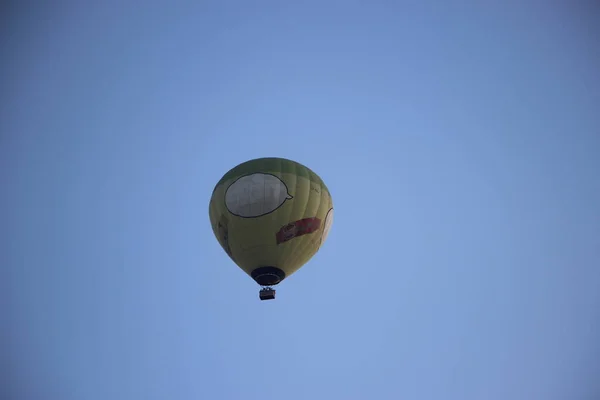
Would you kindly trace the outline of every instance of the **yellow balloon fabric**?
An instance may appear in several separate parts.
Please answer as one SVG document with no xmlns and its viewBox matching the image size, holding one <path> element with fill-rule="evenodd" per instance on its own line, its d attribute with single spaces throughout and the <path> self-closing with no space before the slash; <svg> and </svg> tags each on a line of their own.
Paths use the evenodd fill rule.
<svg viewBox="0 0 600 400">
<path fill-rule="evenodd" d="M 294 161 L 280 158 L 260 158 L 243 163 L 235 167 L 224 175 L 214 188 L 209 207 L 209 215 L 213 231 L 217 239 L 230 258 L 245 272 L 261 285 L 270 286 L 275 285 L 291 275 L 309 261 L 326 240 L 333 221 L 333 203 L 329 190 L 318 175 L 308 168 Z"/>
</svg>

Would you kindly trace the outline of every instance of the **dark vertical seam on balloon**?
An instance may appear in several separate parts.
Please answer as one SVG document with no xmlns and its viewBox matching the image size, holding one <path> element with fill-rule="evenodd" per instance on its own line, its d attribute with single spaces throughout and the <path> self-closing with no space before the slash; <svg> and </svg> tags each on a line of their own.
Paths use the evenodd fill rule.
<svg viewBox="0 0 600 400">
<path fill-rule="evenodd" d="M 330 194 L 326 188 L 324 183 L 321 178 L 320 198 L 320 202 L 319 207 L 317 214 L 324 215 L 322 219 L 319 231 L 314 233 L 319 233 L 319 240 L 315 252 L 312 256 L 318 252 L 321 246 L 321 242 L 320 238 L 322 237 L 323 232 L 325 228 L 325 225 L 329 204 L 327 200 L 331 198 Z"/>
<path fill-rule="evenodd" d="M 290 269 L 290 273 L 293 273 L 297 249 L 297 245 L 294 238 L 291 238 L 288 243 L 286 253 L 287 265 Z M 295 185 L 295 191 L 296 195 L 299 193 L 300 189 L 299 185 L 300 181 L 299 176 L 299 165 L 295 162 L 293 162 L 293 172 L 296 180 Z M 296 204 L 294 204 L 292 215 L 294 215 L 294 219 L 298 219 L 295 216 L 298 214 L 294 211 L 300 211 L 304 207 L 300 204 L 298 204 L 298 210 L 296 210 Z M 291 216 L 288 219 L 288 223 L 293 223 L 293 222 Z M 298 196 L 296 196 L 296 202 L 300 200 Z"/>
<path fill-rule="evenodd" d="M 278 215 L 277 210 L 268 215 L 269 220 L 270 218 L 269 224 L 275 228 L 276 227 L 277 213 Z M 272 165 L 273 173 L 278 174 L 281 169 L 279 160 L 275 159 L 273 164 Z M 274 263 L 279 264 L 280 262 L 279 257 Z M 276 253 L 277 255 L 277 250 L 276 248 L 273 250 L 275 255 Z M 265 164 L 265 170 L 268 169 L 266 163 Z M 274 267 L 279 267 L 279 265 L 271 265 Z"/>
<path fill-rule="evenodd" d="M 327 190 L 323 190 L 323 194 L 327 193 L 327 200 L 325 204 L 324 214 L 323 227 L 322 231 L 321 232 L 321 236 L 319 242 L 318 251 L 317 249 L 318 252 L 324 243 L 324 239 L 323 237 L 325 233 L 327 219 L 329 215 L 330 210 L 333 209 L 333 202 L 331 193 Z"/>
<path fill-rule="evenodd" d="M 292 264 L 292 270 L 296 270 L 297 266 L 295 265 L 300 254 L 302 254 L 300 250 L 300 245 L 301 241 L 296 241 L 292 243 L 292 252 L 291 256 Z M 300 186 L 303 181 L 300 177 L 300 172 L 306 172 L 301 170 L 306 168 L 299 164 L 295 164 L 296 171 L 296 175 L 297 183 L 296 181 L 297 190 L 299 191 L 301 190 Z M 308 197 L 304 200 L 304 204 L 300 206 L 300 210 L 302 210 L 297 221 L 306 217 L 306 212 L 308 205 L 310 202 L 310 190 L 308 193 Z M 296 239 L 292 239 L 293 242 Z"/>
<path fill-rule="evenodd" d="M 295 180 L 294 189 L 294 203 L 289 215 L 287 216 L 286 223 L 293 223 L 297 212 L 302 208 L 299 195 L 300 191 L 299 182 L 298 175 L 299 177 L 298 165 L 295 161 L 291 161 L 292 170 L 292 174 Z M 296 249 L 293 242 L 287 242 L 286 250 L 284 252 L 287 267 L 293 266 L 293 262 L 294 256 Z"/>
<path fill-rule="evenodd" d="M 293 264 L 298 263 L 299 259 L 304 257 L 306 251 L 310 246 L 312 239 L 311 235 L 315 233 L 310 233 L 303 236 L 303 245 L 297 244 L 295 247 L 295 251 L 293 259 Z M 322 200 L 323 192 L 318 198 L 319 202 L 316 208 L 315 215 L 306 215 L 306 212 L 310 203 L 311 192 L 311 188 L 310 171 L 306 166 L 305 168 L 308 175 L 307 177 L 308 181 L 308 188 L 309 194 L 307 202 L 305 203 L 304 210 L 302 214 L 302 218 L 315 217 L 319 212 L 322 204 Z M 312 256 L 303 262 L 304 263 L 296 267 L 295 271 L 301 268 L 304 264 L 308 262 Z"/>
<path fill-rule="evenodd" d="M 302 246 L 302 250 L 299 254 L 299 258 L 301 255 L 304 259 L 306 251 L 311 247 L 311 243 L 313 238 L 312 235 L 313 235 L 317 232 L 312 232 L 314 233 L 307 234 L 305 239 L 304 246 Z M 318 204 L 316 208 L 315 215 L 305 216 L 308 217 L 314 217 L 320 213 L 323 201 L 323 192 L 321 189 L 321 192 L 318 198 L 319 200 Z M 302 266 L 309 261 L 316 252 L 315 250 L 315 253 L 311 254 L 311 256 L 307 258 L 301 266 Z M 309 184 L 311 183 L 313 182 L 309 182 Z"/>
<path fill-rule="evenodd" d="M 265 211 L 265 204 L 267 200 L 266 193 L 266 179 L 263 179 L 263 199 L 264 199 L 261 206 L 261 210 L 260 214 L 262 215 Z"/>
<path fill-rule="evenodd" d="M 286 262 L 287 254 L 287 250 L 283 250 L 279 255 L 278 259 L 278 263 L 282 265 L 276 265 L 282 269 L 286 269 L 283 265 L 287 264 Z M 284 180 L 283 179 L 284 160 L 280 158 L 277 159 L 278 167 L 278 172 L 280 176 L 280 179 Z M 289 210 L 282 219 L 273 217 L 275 222 L 279 221 L 282 222 L 289 220 Z M 277 232 L 281 229 L 281 223 L 278 223 L 275 227 L 273 234 L 274 236 L 275 241 Z M 287 207 L 289 209 L 291 208 L 292 212 L 295 205 L 295 197 L 296 192 L 293 195 L 290 193 L 294 198 L 290 201 L 292 201 L 291 207 Z M 285 182 L 288 189 L 286 195 L 289 193 L 289 183 Z M 289 202 L 290 200 L 286 200 L 284 201 Z M 276 246 L 280 246 L 277 243 Z M 279 252 L 279 249 L 275 250 Z"/>
<path fill-rule="evenodd" d="M 220 207 L 220 202 L 214 201 L 213 199 L 214 191 L 212 196 L 211 194 L 211 200 L 209 204 L 209 217 L 214 236 L 216 237 L 220 247 L 224 250 L 228 257 L 237 265 L 237 262 L 233 261 L 233 259 L 227 254 L 219 236 L 219 231 L 218 227 L 223 211 Z M 215 220 L 213 222 L 212 216 L 214 215 Z"/>
<path fill-rule="evenodd" d="M 319 200 L 319 204 L 316 211 L 316 215 L 324 214 L 322 208 L 326 208 L 326 205 L 324 201 L 324 198 L 326 198 L 325 193 L 323 186 L 321 186 L 320 191 Z M 322 229 L 324 228 L 325 217 L 320 222 L 319 230 L 313 233 L 310 235 L 322 233 Z M 318 243 L 315 251 L 311 256 L 311 257 L 315 255 L 318 251 L 320 247 Z"/>
<path fill-rule="evenodd" d="M 299 268 L 296 265 L 300 254 L 302 254 L 299 248 L 300 247 L 298 243 L 302 241 L 301 237 L 297 238 L 290 239 L 294 242 L 291 245 L 293 250 L 290 256 L 290 263 L 293 267 L 292 270 L 295 271 Z M 310 202 L 310 184 L 309 186 L 309 192 L 308 197 L 305 202 L 302 208 L 303 209 L 299 219 L 303 219 L 306 215 L 306 211 Z M 299 186 L 300 179 L 297 178 L 297 186 Z M 296 176 L 299 177 L 299 172 L 296 172 Z M 302 168 L 307 169 L 304 165 Z"/>
<path fill-rule="evenodd" d="M 291 170 L 291 176 L 294 176 L 295 181 L 294 188 L 294 195 L 293 204 L 287 217 L 285 220 L 286 225 L 293 222 L 292 220 L 292 216 L 296 215 L 296 211 L 298 211 L 301 206 L 299 202 L 300 202 L 298 181 L 298 172 L 297 168 L 298 166 L 295 162 L 290 160 Z M 284 250 L 282 255 L 285 261 L 286 267 L 288 267 L 293 259 L 294 255 L 295 248 L 292 242 L 287 242 Z"/>
</svg>

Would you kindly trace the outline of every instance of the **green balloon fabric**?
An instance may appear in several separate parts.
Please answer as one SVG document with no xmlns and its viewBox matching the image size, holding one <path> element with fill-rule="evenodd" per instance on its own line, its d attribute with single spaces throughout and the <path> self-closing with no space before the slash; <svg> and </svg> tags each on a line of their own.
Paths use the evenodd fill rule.
<svg viewBox="0 0 600 400">
<path fill-rule="evenodd" d="M 222 247 L 232 260 L 258 283 L 264 286 L 275 285 L 291 275 L 308 262 L 325 242 L 333 223 L 333 203 L 329 190 L 319 176 L 308 168 L 294 161 L 281 158 L 260 158 L 245 162 L 233 168 L 224 175 L 214 188 L 209 207 L 210 220 L 214 234 Z"/>
</svg>

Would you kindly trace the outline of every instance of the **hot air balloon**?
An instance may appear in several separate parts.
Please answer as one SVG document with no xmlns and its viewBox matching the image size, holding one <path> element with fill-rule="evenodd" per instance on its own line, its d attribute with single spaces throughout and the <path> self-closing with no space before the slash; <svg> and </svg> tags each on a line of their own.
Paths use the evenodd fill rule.
<svg viewBox="0 0 600 400">
<path fill-rule="evenodd" d="M 240 164 L 228 171 L 214 187 L 209 206 L 209 215 L 213 231 L 219 243 L 232 261 L 262 287 L 258 294 L 261 300 L 275 299 L 274 286 L 290 276 L 308 262 L 325 242 L 333 222 L 333 204 L 330 192 L 320 177 L 306 166 L 291 160 L 280 158 L 258 158 Z"/>
</svg>

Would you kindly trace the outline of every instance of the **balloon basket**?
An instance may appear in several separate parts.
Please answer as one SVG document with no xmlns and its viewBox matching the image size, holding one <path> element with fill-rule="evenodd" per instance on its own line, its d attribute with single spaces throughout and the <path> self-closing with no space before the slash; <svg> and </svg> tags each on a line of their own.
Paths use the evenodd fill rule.
<svg viewBox="0 0 600 400">
<path fill-rule="evenodd" d="M 275 289 L 269 287 L 265 287 L 259 291 L 259 297 L 261 301 L 264 300 L 270 300 L 275 299 L 275 295 L 276 293 Z"/>
</svg>

